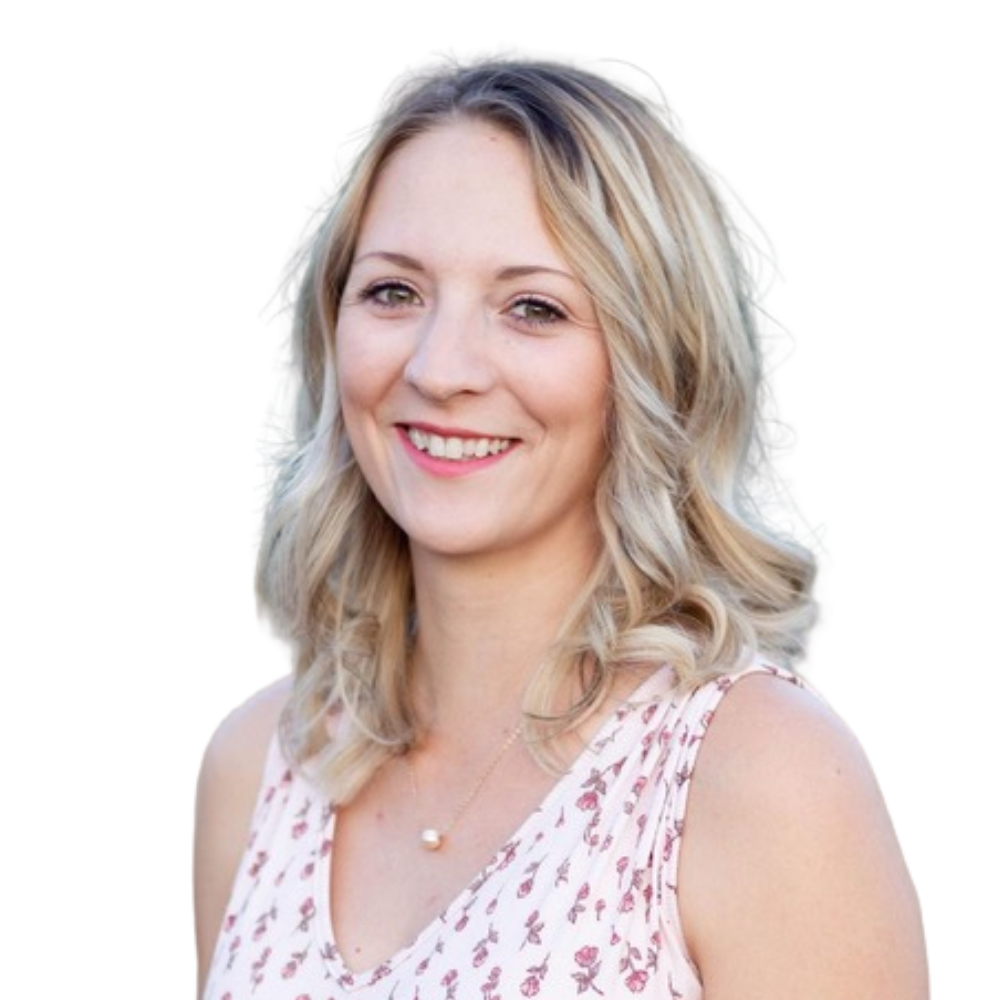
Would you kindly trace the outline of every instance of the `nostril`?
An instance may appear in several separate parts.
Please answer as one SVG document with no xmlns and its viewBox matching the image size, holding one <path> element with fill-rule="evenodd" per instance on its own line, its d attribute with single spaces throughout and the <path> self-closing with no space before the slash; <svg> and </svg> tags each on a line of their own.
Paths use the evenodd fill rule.
<svg viewBox="0 0 1000 1000">
<path fill-rule="evenodd" d="M 403 371 L 403 380 L 425 397 L 438 401 L 444 400 L 461 393 L 482 393 L 491 388 L 495 381 L 493 367 L 486 358 L 472 356 L 469 351 L 453 347 L 443 347 L 432 352 L 421 349 L 413 354 Z"/>
</svg>

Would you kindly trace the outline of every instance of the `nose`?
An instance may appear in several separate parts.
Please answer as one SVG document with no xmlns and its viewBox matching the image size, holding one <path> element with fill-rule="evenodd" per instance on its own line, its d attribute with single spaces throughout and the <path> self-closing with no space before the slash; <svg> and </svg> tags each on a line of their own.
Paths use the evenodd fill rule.
<svg viewBox="0 0 1000 1000">
<path fill-rule="evenodd" d="M 488 320 L 479 306 L 456 303 L 439 303 L 426 317 L 419 330 L 412 353 L 404 368 L 404 380 L 425 397 L 437 401 L 443 401 L 464 393 L 484 393 L 494 385 L 495 377 L 488 336 Z"/>
</svg>

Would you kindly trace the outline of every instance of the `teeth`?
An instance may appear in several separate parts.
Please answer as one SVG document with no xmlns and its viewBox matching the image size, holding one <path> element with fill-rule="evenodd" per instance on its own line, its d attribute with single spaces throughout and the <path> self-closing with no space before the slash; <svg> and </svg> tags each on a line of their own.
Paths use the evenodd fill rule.
<svg viewBox="0 0 1000 1000">
<path fill-rule="evenodd" d="M 462 461 L 494 455 L 507 450 L 512 443 L 510 439 L 498 438 L 472 438 L 444 437 L 414 428 L 407 428 L 407 435 L 415 447 L 433 457 L 454 461 Z"/>
</svg>

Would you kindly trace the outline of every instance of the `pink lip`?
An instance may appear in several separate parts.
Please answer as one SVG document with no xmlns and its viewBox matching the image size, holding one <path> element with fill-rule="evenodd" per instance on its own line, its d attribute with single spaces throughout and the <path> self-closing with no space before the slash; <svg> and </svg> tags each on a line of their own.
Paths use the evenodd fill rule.
<svg viewBox="0 0 1000 1000">
<path fill-rule="evenodd" d="M 407 428 L 411 427 L 445 437 L 482 438 L 492 436 L 484 434 L 451 428 L 445 429 L 422 423 L 414 423 L 405 425 L 397 425 L 396 430 L 405 452 L 417 466 L 440 478 L 459 478 L 478 472 L 496 464 L 508 456 L 517 446 L 516 440 L 504 451 L 481 458 L 471 458 L 459 461 L 437 458 L 416 448 L 407 436 Z"/>
<path fill-rule="evenodd" d="M 452 427 L 448 428 L 424 422 L 408 422 L 397 426 L 403 429 L 412 428 L 443 437 L 454 437 L 478 439 L 482 438 L 491 439 L 496 438 L 503 439 L 507 436 L 479 431 Z"/>
</svg>

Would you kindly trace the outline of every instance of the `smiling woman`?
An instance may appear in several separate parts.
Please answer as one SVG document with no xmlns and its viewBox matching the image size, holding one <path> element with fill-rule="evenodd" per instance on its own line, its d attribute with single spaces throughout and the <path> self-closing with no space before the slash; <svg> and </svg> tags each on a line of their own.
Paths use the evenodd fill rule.
<svg viewBox="0 0 1000 1000">
<path fill-rule="evenodd" d="M 626 996 L 727 1000 L 925 997 L 927 991 L 918 905 L 876 785 L 850 733 L 793 675 L 813 619 L 811 556 L 759 520 L 746 483 L 762 459 L 758 430 L 760 368 L 751 291 L 729 221 L 703 171 L 667 128 L 661 111 L 606 80 L 567 66 L 503 61 L 442 70 L 409 82 L 391 102 L 312 245 L 294 327 L 301 384 L 296 444 L 279 471 L 260 549 L 260 597 L 295 649 L 295 676 L 254 698 L 223 724 L 206 753 L 199 793 L 195 896 L 205 998 L 399 997 Z"/>
<path fill-rule="evenodd" d="M 609 368 L 606 348 L 589 295 L 555 245 L 541 218 L 530 162 L 522 143 L 499 129 L 473 120 L 433 128 L 397 150 L 382 169 L 364 214 L 355 262 L 348 276 L 337 319 L 337 366 L 342 413 L 355 457 L 367 483 L 386 512 L 406 534 L 415 570 L 436 554 L 480 554 L 502 549 L 527 572 L 571 555 L 584 567 L 593 562 L 597 537 L 593 498 L 599 473 L 605 463 Z"/>
</svg>

